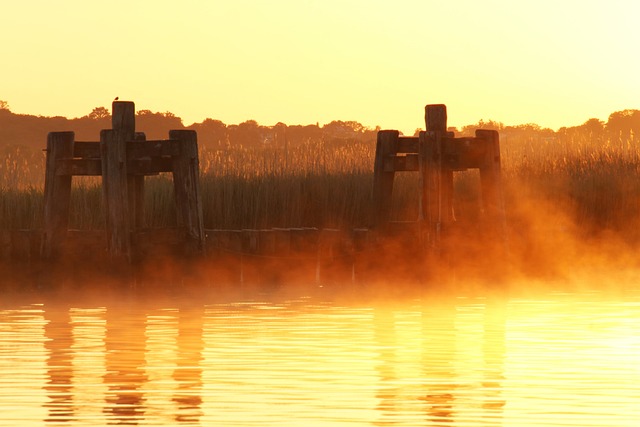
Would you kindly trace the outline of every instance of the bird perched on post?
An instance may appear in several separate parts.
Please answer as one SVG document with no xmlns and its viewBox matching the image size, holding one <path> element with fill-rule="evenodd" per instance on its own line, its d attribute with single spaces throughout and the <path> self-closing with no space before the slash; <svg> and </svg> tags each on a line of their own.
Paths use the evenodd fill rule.
<svg viewBox="0 0 640 427">
<path fill-rule="evenodd" d="M 114 100 L 114 101 L 118 101 L 119 99 L 119 98 L 117 95 Z"/>
</svg>

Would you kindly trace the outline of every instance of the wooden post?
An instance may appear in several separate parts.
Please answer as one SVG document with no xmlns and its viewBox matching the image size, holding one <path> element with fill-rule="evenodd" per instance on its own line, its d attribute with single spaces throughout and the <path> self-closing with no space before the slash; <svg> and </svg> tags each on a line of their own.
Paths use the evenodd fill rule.
<svg viewBox="0 0 640 427">
<path fill-rule="evenodd" d="M 131 255 L 130 217 L 129 208 L 126 151 L 126 142 L 125 135 L 121 130 L 112 129 L 110 130 L 102 130 L 100 134 L 100 142 L 102 166 L 102 176 L 103 196 L 106 213 L 107 247 L 112 258 L 125 258 L 130 259 Z"/>
<path fill-rule="evenodd" d="M 504 206 L 504 200 L 501 175 L 501 163 L 499 139 L 499 135 L 498 131 L 477 129 L 475 134 L 477 138 L 486 141 L 486 147 L 484 160 L 480 170 L 480 174 L 482 198 L 483 210 L 490 223 L 497 225 L 500 238 L 506 241 L 506 218 Z"/>
<path fill-rule="evenodd" d="M 391 156 L 396 154 L 399 135 L 398 130 L 384 130 L 378 132 L 375 158 L 374 163 L 373 192 L 374 218 L 374 227 L 385 228 L 390 219 L 393 188 L 395 170 L 385 170 L 385 160 Z"/>
<path fill-rule="evenodd" d="M 202 210 L 202 204 L 199 187 L 199 163 L 196 131 L 190 130 L 171 130 L 169 134 L 170 139 L 179 141 L 179 155 L 173 158 L 173 174 L 178 225 L 186 228 L 187 246 L 190 253 L 203 253 L 205 237 Z"/>
<path fill-rule="evenodd" d="M 136 133 L 135 128 L 135 103 L 128 101 L 114 101 L 112 104 L 112 128 L 121 132 L 125 142 L 145 139 L 144 133 Z M 144 186 L 144 175 L 129 175 L 127 178 L 127 189 L 129 200 L 129 209 L 130 217 L 129 221 L 131 229 L 140 228 L 143 226 L 144 211 L 143 208 Z"/>
<path fill-rule="evenodd" d="M 72 177 L 71 175 L 58 175 L 57 171 L 59 159 L 73 158 L 74 138 L 74 132 L 52 132 L 48 134 L 47 143 L 44 200 L 44 233 L 41 251 L 41 255 L 46 259 L 55 257 L 58 253 L 60 247 L 67 234 Z"/>
<path fill-rule="evenodd" d="M 437 132 L 446 133 L 447 129 L 447 116 L 446 105 L 442 104 L 430 104 L 425 107 L 425 116 L 426 130 L 432 132 Z"/>
<path fill-rule="evenodd" d="M 442 229 L 454 221 L 453 206 L 453 171 L 444 164 L 443 159 L 444 146 L 447 133 L 447 117 L 446 106 L 442 104 L 435 104 L 425 106 L 425 121 L 427 130 L 421 143 L 423 170 L 423 216 L 429 223 L 430 232 L 429 239 L 433 246 L 438 246 Z"/>
<path fill-rule="evenodd" d="M 135 103 L 128 101 L 114 101 L 112 104 L 112 129 L 123 132 L 124 140 L 129 141 L 134 140 L 135 130 Z"/>
<path fill-rule="evenodd" d="M 129 199 L 130 223 L 133 231 L 143 228 L 145 224 L 144 219 L 145 214 L 144 207 L 144 182 L 145 176 L 142 174 L 132 174 L 129 170 L 127 187 Z M 140 132 L 134 132 L 134 141 L 145 141 L 146 137 L 144 133 Z"/>
</svg>

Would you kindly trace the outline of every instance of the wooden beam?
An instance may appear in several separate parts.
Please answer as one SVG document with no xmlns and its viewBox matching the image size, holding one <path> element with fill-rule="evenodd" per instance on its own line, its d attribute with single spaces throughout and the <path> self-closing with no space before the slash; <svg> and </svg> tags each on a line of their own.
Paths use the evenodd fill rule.
<svg viewBox="0 0 640 427">
<path fill-rule="evenodd" d="M 100 145 L 99 141 L 75 141 L 73 153 L 73 158 L 100 159 Z"/>
<path fill-rule="evenodd" d="M 385 164 L 388 158 L 395 155 L 397 151 L 397 143 L 400 133 L 396 130 L 384 130 L 378 132 L 375 158 L 374 163 L 373 192 L 373 223 L 375 227 L 384 227 L 385 223 L 389 221 L 391 210 L 391 199 L 393 190 L 394 176 L 394 171 L 385 170 Z"/>
<path fill-rule="evenodd" d="M 135 137 L 135 103 L 128 101 L 114 101 L 112 104 L 112 126 L 113 130 L 120 131 L 125 141 L 132 141 Z"/>
<path fill-rule="evenodd" d="M 501 172 L 501 161 L 499 139 L 499 133 L 494 130 L 486 130 L 478 129 L 476 132 L 476 137 L 485 142 L 486 150 L 484 159 L 484 163 L 480 168 L 480 174 L 482 197 L 483 209 L 490 222 L 497 224 L 499 233 L 502 239 L 506 242 L 506 220 Z"/>
<path fill-rule="evenodd" d="M 180 154 L 173 157 L 173 176 L 177 209 L 178 226 L 185 226 L 189 252 L 196 254 L 205 252 L 205 240 L 201 199 L 199 185 L 199 163 L 196 131 L 190 130 L 170 130 L 170 139 L 179 141 Z"/>
<path fill-rule="evenodd" d="M 131 258 L 131 230 L 129 206 L 125 138 L 126 134 L 116 129 L 110 130 L 102 130 L 100 135 L 101 151 L 103 196 L 106 213 L 107 245 L 109 253 L 112 258 Z"/>
<path fill-rule="evenodd" d="M 390 156 L 385 159 L 384 168 L 384 172 L 397 172 L 416 171 L 420 171 L 419 164 L 419 154 L 408 154 L 403 156 Z"/>
<path fill-rule="evenodd" d="M 66 158 L 64 159 L 60 159 L 57 165 L 55 173 L 60 176 L 68 175 L 69 176 L 75 175 L 76 176 L 102 176 L 102 163 L 100 158 Z"/>
<path fill-rule="evenodd" d="M 71 191 L 72 176 L 57 174 L 58 163 L 63 159 L 73 157 L 74 141 L 74 132 L 52 132 L 48 134 L 47 143 L 44 200 L 44 233 L 41 251 L 42 255 L 45 259 L 56 257 L 67 234 Z"/>
<path fill-rule="evenodd" d="M 170 140 L 133 141 L 128 143 L 127 148 L 127 155 L 129 159 L 135 159 L 151 157 L 165 157 L 176 156 L 180 154 L 180 141 Z"/>
<path fill-rule="evenodd" d="M 419 153 L 419 137 L 413 137 L 399 136 L 396 149 L 396 153 Z"/>
</svg>

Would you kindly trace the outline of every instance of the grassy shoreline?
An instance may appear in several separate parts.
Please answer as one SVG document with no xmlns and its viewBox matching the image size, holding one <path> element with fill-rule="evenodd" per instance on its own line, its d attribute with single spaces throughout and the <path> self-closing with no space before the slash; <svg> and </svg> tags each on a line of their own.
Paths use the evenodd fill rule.
<svg viewBox="0 0 640 427">
<path fill-rule="evenodd" d="M 348 144 L 307 143 L 297 147 L 237 148 L 202 151 L 200 157 L 204 220 L 206 228 L 225 229 L 291 227 L 327 227 L 342 228 L 365 227 L 371 224 L 371 194 L 373 159 L 376 145 L 367 141 Z M 638 224 L 640 205 L 640 149 L 628 144 L 590 144 L 585 142 L 569 146 L 551 143 L 502 145 L 503 178 L 507 215 L 516 223 L 523 221 L 523 215 L 544 216 L 550 222 L 567 222 L 587 235 L 606 232 L 622 236 L 629 242 L 640 243 Z M 0 186 L 0 229 L 38 229 L 42 227 L 42 186 L 22 185 Z M 74 179 L 70 215 L 70 227 L 78 229 L 103 229 L 102 193 L 99 180 L 94 178 Z M 150 228 L 175 225 L 171 176 L 147 177 L 145 199 L 146 223 Z M 417 219 L 417 180 L 408 174 L 399 176 L 394 190 L 395 218 L 408 220 Z M 473 217 L 477 208 L 477 178 L 472 171 L 456 174 L 456 203 L 460 217 Z M 29 165 L 19 165 L 41 170 L 43 166 L 34 161 Z"/>
</svg>

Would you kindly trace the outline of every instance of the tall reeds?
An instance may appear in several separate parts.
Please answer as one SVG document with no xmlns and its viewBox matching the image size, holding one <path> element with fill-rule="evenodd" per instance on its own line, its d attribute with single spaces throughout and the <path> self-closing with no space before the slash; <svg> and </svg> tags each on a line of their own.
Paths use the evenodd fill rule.
<svg viewBox="0 0 640 427">
<path fill-rule="evenodd" d="M 265 145 L 258 148 L 233 147 L 217 150 L 203 150 L 200 154 L 201 184 L 205 227 L 216 229 L 291 227 L 365 227 L 370 225 L 372 175 L 375 141 L 337 141 L 309 140 L 297 145 Z M 610 230 L 640 241 L 640 232 L 636 232 L 640 208 L 640 148 L 630 141 L 589 140 L 585 138 L 571 141 L 545 140 L 503 140 L 501 145 L 507 213 L 511 207 L 539 201 L 570 214 L 576 224 L 587 232 Z M 42 192 L 44 172 L 44 156 L 40 153 L 28 153 L 8 150 L 0 174 L 0 229 L 37 228 L 42 227 Z M 70 217 L 70 228 L 103 229 L 104 217 L 99 179 L 74 179 Z M 176 224 L 171 178 L 165 175 L 146 178 L 145 206 L 147 227 L 162 227 Z M 394 219 L 416 220 L 418 213 L 418 182 L 415 176 L 399 175 L 394 190 Z M 471 173 L 456 174 L 456 193 L 462 214 L 471 213 L 477 200 L 477 178 Z"/>
</svg>

